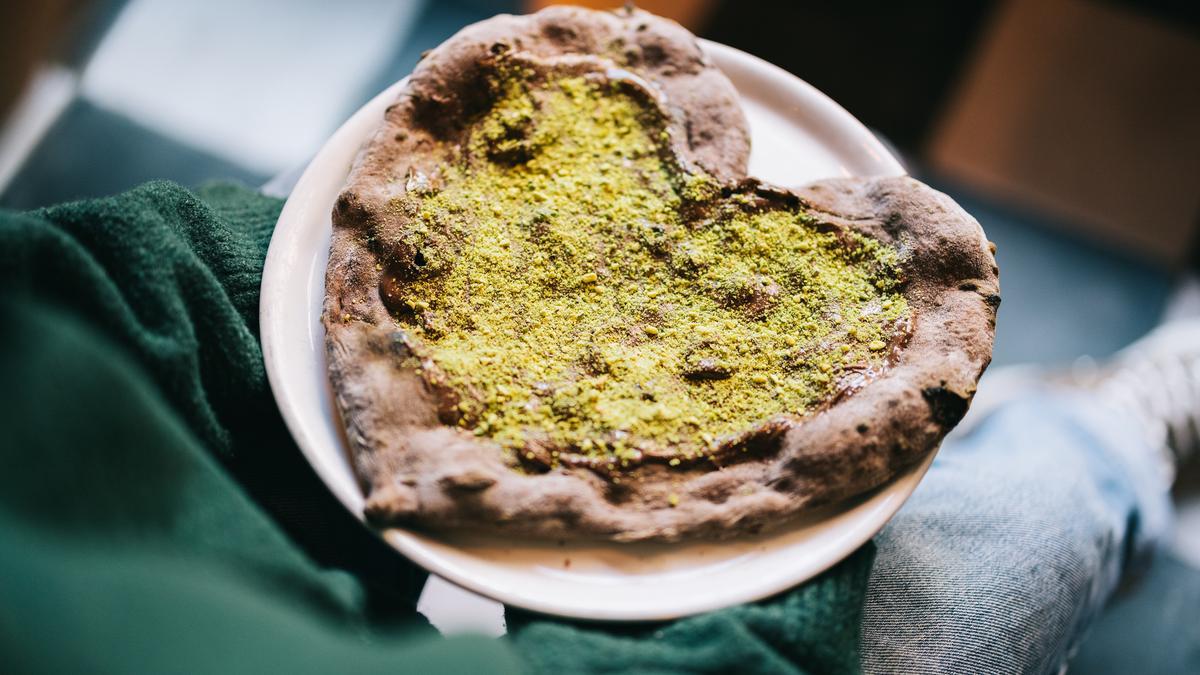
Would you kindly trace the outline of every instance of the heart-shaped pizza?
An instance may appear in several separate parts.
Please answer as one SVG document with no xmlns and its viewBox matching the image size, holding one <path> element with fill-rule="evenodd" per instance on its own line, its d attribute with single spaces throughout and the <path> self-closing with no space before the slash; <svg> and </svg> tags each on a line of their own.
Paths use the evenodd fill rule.
<svg viewBox="0 0 1200 675">
<path fill-rule="evenodd" d="M 789 191 L 746 176 L 750 136 L 733 86 L 680 26 L 643 12 L 553 8 L 524 17 L 500 16 L 467 28 L 424 57 L 357 160 L 336 206 L 324 312 L 330 375 L 358 475 L 367 491 L 366 515 L 376 524 L 483 530 L 537 537 L 664 540 L 762 531 L 808 509 L 866 492 L 926 457 L 964 414 L 990 356 L 998 298 L 997 263 L 979 225 L 949 198 L 908 177 L 831 179 Z"/>
</svg>

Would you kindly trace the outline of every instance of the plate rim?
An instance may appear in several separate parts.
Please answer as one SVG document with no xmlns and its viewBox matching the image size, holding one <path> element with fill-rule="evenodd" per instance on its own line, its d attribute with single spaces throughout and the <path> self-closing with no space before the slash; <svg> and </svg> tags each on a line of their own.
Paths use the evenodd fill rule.
<svg viewBox="0 0 1200 675">
<path fill-rule="evenodd" d="M 813 578 L 840 562 L 877 534 L 909 498 L 935 458 L 936 448 L 921 462 L 891 479 L 852 509 L 894 495 L 894 504 L 857 525 L 857 534 L 839 552 L 771 584 L 749 585 L 731 599 L 699 600 L 655 611 L 628 611 L 571 608 L 570 603 L 558 604 L 487 585 L 468 573 L 462 573 L 419 541 L 425 534 L 402 528 L 377 529 L 365 523 L 359 506 L 363 500 L 357 475 L 353 480 L 360 493 L 357 497 L 339 485 L 341 479 L 331 478 L 327 457 L 301 418 L 307 413 L 289 393 L 285 375 L 278 304 L 272 301 L 286 291 L 286 284 L 296 276 L 287 272 L 300 268 L 294 251 L 289 250 L 287 238 L 296 238 L 310 209 L 321 207 L 330 210 L 333 204 L 315 204 L 316 196 L 307 186 L 318 179 L 333 155 L 353 143 L 356 159 L 363 143 L 380 122 L 373 116 L 387 107 L 407 81 L 407 76 L 386 88 L 358 109 L 329 137 L 310 161 L 291 190 L 277 220 L 264 262 L 259 304 L 260 344 L 272 394 L 288 429 L 304 457 L 338 501 L 369 530 L 414 563 L 456 585 L 505 604 L 563 617 L 612 621 L 648 621 L 673 619 L 768 597 Z M 903 165 L 865 125 L 821 91 L 782 68 L 733 47 L 702 39 L 698 40 L 710 58 L 778 82 L 803 98 L 807 107 L 822 118 L 852 130 L 857 147 L 878 168 L 869 175 L 906 175 Z M 353 161 L 344 168 L 349 173 Z"/>
</svg>

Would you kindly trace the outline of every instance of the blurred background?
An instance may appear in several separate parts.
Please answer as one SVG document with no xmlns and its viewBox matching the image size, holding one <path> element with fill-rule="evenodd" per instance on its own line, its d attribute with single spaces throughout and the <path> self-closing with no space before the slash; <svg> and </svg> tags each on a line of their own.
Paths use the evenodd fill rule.
<svg viewBox="0 0 1200 675">
<path fill-rule="evenodd" d="M 1004 293 L 995 352 L 996 366 L 1032 362 L 1069 365 L 1083 358 L 1102 358 L 1148 331 L 1167 312 L 1200 313 L 1200 79 L 1200 3 L 1184 0 L 1027 0 L 809 3 L 702 0 L 645 0 L 640 7 L 677 19 L 698 34 L 772 61 L 825 91 L 892 145 L 913 174 L 949 193 L 975 215 L 998 246 Z M 472 0 L 206 0 L 49 0 L 24 3 L 0 2 L 0 43 L 9 51 L 0 69 L 0 208 L 24 209 L 120 191 L 158 177 L 192 185 L 216 178 L 286 186 L 331 132 L 366 100 L 410 71 L 420 55 L 465 25 L 499 12 L 528 11 L 548 2 Z M 1194 470 L 1179 480 L 1179 534 L 1149 572 L 1118 595 L 1072 666 L 1083 673 L 1177 672 L 1200 657 L 1200 478 Z"/>
</svg>

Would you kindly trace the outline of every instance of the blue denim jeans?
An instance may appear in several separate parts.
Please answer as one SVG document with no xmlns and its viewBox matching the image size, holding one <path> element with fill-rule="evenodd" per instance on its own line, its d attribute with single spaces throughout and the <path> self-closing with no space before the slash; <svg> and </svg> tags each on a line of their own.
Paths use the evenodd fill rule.
<svg viewBox="0 0 1200 675">
<path fill-rule="evenodd" d="M 1135 421 L 1082 394 L 1041 394 L 1000 408 L 967 435 L 949 439 L 909 502 L 877 537 L 878 554 L 869 585 L 863 623 L 865 672 L 1037 673 L 1062 671 L 1124 572 L 1151 550 L 1167 528 L 1171 508 L 1157 458 Z"/>
</svg>

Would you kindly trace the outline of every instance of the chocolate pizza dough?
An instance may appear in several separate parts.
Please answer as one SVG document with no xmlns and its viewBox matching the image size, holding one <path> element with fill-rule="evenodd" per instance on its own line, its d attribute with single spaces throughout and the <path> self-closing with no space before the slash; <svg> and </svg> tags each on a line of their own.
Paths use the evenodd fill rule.
<svg viewBox="0 0 1200 675">
<path fill-rule="evenodd" d="M 366 516 L 376 524 L 626 541 L 735 536 L 778 526 L 795 514 L 871 490 L 926 457 L 963 416 L 990 357 L 999 292 L 994 253 L 977 222 L 947 197 L 908 177 L 831 179 L 789 191 L 746 177 L 750 137 L 734 89 L 682 27 L 640 11 L 551 8 L 530 16 L 500 16 L 466 28 L 423 59 L 358 157 L 336 206 L 324 312 L 330 378 L 358 475 L 367 494 Z"/>
</svg>

